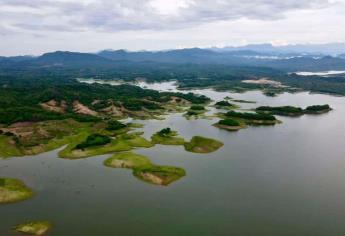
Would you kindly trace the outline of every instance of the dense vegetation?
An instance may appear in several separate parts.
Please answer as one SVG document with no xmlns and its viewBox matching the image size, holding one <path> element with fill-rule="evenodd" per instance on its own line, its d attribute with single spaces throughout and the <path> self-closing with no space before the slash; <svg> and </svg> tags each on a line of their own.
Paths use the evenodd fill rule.
<svg viewBox="0 0 345 236">
<path fill-rule="evenodd" d="M 84 149 L 89 147 L 98 146 L 104 145 L 110 143 L 111 141 L 111 139 L 107 136 L 99 134 L 92 134 L 88 136 L 86 140 L 76 146 L 76 149 Z"/>
<path fill-rule="evenodd" d="M 84 115 L 80 115 L 75 113 L 72 106 L 73 102 L 77 101 L 97 111 L 102 109 L 115 102 L 117 106 L 122 106 L 129 110 L 137 111 L 143 109 L 153 110 L 162 108 L 157 104 L 169 101 L 172 96 L 186 99 L 192 103 L 201 104 L 209 101 L 209 98 L 202 96 L 198 96 L 191 93 L 186 94 L 166 92 L 162 93 L 152 90 L 143 89 L 137 86 L 125 85 L 115 86 L 96 84 L 91 85 L 83 84 L 71 79 L 65 79 L 60 77 L 54 76 L 47 78 L 32 78 L 28 75 L 24 77 L 0 76 L 0 123 L 7 124 L 22 121 L 31 121 L 50 120 L 72 118 L 82 121 L 94 121 L 100 118 Z M 53 100 L 60 102 L 65 101 L 68 106 L 64 113 L 57 113 L 43 109 L 39 104 Z M 100 101 L 95 104 L 94 101 Z"/>
<path fill-rule="evenodd" d="M 215 106 L 226 107 L 228 107 L 235 106 L 227 101 L 220 101 L 216 103 L 215 102 Z"/>
<path fill-rule="evenodd" d="M 158 135 L 163 137 L 168 136 L 172 134 L 172 132 L 171 128 L 167 127 L 168 128 L 165 128 L 161 130 L 158 132 L 157 133 Z"/>
<path fill-rule="evenodd" d="M 225 114 L 228 117 L 244 119 L 251 120 L 260 120 L 275 121 L 276 119 L 275 117 L 269 114 L 251 113 L 246 112 L 244 113 L 232 111 L 230 111 Z"/>
<path fill-rule="evenodd" d="M 231 126 L 240 126 L 240 124 L 237 120 L 231 119 L 223 119 L 225 120 L 221 120 L 217 123 L 220 125 Z"/>
<path fill-rule="evenodd" d="M 108 125 L 106 129 L 110 131 L 116 131 L 124 128 L 128 126 L 120 122 L 115 120 L 112 120 L 108 122 L 107 125 Z"/>
<path fill-rule="evenodd" d="M 272 114 L 281 115 L 302 115 L 303 113 L 303 109 L 299 107 L 287 106 L 274 107 L 266 106 L 263 106 L 256 108 L 256 111 L 261 112 L 268 112 Z"/>
<path fill-rule="evenodd" d="M 306 113 L 311 113 L 326 112 L 330 110 L 331 110 L 330 106 L 326 104 L 327 105 L 317 105 L 309 106 L 305 109 L 303 109 L 299 107 L 287 106 L 273 107 L 267 106 L 263 106 L 256 108 L 256 111 L 260 113 L 262 112 L 264 113 L 268 113 L 276 115 L 291 116 L 298 116 L 302 115 Z"/>
<path fill-rule="evenodd" d="M 194 105 L 190 107 L 190 110 L 198 111 L 202 111 L 205 110 L 205 107 L 197 105 Z"/>
<path fill-rule="evenodd" d="M 317 105 L 309 106 L 305 109 L 307 113 L 308 112 L 315 112 L 326 111 L 331 109 L 329 105 L 327 104 L 325 105 Z"/>
</svg>

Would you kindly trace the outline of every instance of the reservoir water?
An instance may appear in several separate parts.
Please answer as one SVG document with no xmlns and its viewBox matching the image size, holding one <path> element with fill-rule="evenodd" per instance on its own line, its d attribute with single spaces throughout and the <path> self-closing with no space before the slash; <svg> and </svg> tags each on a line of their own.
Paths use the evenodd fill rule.
<svg viewBox="0 0 345 236">
<path fill-rule="evenodd" d="M 135 121 L 145 124 L 143 130 L 147 138 L 162 128 L 171 127 L 187 140 L 196 134 L 221 140 L 226 145 L 216 152 L 208 154 L 198 154 L 186 152 L 183 147 L 158 145 L 149 149 L 137 149 L 136 152 L 148 156 L 154 163 L 181 167 L 186 170 L 187 176 L 167 187 L 157 186 L 142 182 L 135 178 L 129 170 L 106 168 L 102 163 L 109 155 L 95 157 L 79 160 L 64 160 L 57 157 L 58 150 L 35 156 L 0 160 L 0 170 L 1 176 L 21 179 L 36 192 L 35 198 L 14 204 L 0 206 L 0 236 L 18 235 L 9 231 L 14 225 L 30 220 L 49 220 L 55 225 L 49 236 L 101 236 L 112 235 L 130 236 L 134 235 L 195 236 L 262 236 L 340 236 L 345 234 L 345 98 L 326 95 L 302 93 L 292 94 L 285 93 L 274 97 L 267 97 L 257 90 L 241 94 L 220 92 L 209 90 L 194 90 L 218 101 L 228 96 L 238 99 L 257 101 L 257 104 L 240 104 L 244 109 L 264 105 L 294 105 L 303 107 L 316 104 L 329 104 L 335 109 L 330 113 L 316 116 L 308 115 L 296 118 L 278 117 L 283 123 L 275 126 L 259 127 L 252 127 L 236 132 L 228 132 L 212 126 L 217 120 L 186 120 L 180 113 L 167 116 L 165 120 Z M 164 90 L 175 90 L 173 84 L 161 84 L 157 89 Z"/>
</svg>

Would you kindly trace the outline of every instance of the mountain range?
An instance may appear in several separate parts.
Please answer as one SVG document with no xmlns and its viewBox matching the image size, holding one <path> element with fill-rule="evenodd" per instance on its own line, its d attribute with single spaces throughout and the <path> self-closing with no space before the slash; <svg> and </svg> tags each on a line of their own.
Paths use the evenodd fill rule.
<svg viewBox="0 0 345 236">
<path fill-rule="evenodd" d="M 345 44 L 337 44 L 309 45 L 293 45 L 276 47 L 269 44 L 251 45 L 240 47 L 210 48 L 204 49 L 198 48 L 194 48 L 160 51 L 140 51 L 134 52 L 123 50 L 104 50 L 97 53 L 85 53 L 62 51 L 50 52 L 37 57 L 30 56 L 0 57 L 0 69 L 17 68 L 29 69 L 44 68 L 97 68 L 101 67 L 106 68 L 118 67 L 122 65 L 134 65 L 138 63 L 163 64 L 218 64 L 234 66 L 268 67 L 290 72 L 299 71 L 345 70 Z"/>
</svg>

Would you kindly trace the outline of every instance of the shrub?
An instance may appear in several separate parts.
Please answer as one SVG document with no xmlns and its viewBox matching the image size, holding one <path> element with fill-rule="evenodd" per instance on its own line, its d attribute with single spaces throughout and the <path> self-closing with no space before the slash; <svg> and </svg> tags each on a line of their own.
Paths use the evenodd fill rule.
<svg viewBox="0 0 345 236">
<path fill-rule="evenodd" d="M 114 131 L 127 127 L 126 125 L 120 122 L 115 120 L 110 120 L 112 121 L 109 121 L 107 125 L 108 125 L 106 129 L 110 131 Z"/>
<path fill-rule="evenodd" d="M 245 119 L 252 120 L 264 120 L 273 121 L 277 119 L 273 116 L 268 114 L 250 113 L 243 113 L 232 111 L 230 111 L 226 113 L 227 118 L 228 117 L 233 117 Z"/>
<path fill-rule="evenodd" d="M 309 111 L 315 112 L 316 110 L 316 112 L 319 111 L 330 110 L 330 106 L 327 104 L 325 105 L 317 105 L 309 106 L 304 110 Z"/>
<path fill-rule="evenodd" d="M 225 120 L 221 120 L 217 123 L 221 125 L 232 126 L 239 126 L 240 124 L 239 122 L 233 119 L 223 119 Z"/>
<path fill-rule="evenodd" d="M 76 146 L 76 149 L 82 149 L 94 146 L 98 146 L 107 144 L 111 142 L 111 139 L 107 136 L 99 134 L 90 134 L 85 141 L 81 143 Z"/>
<path fill-rule="evenodd" d="M 204 110 L 206 109 L 202 106 L 196 105 L 194 105 L 189 108 L 192 110 Z"/>
</svg>

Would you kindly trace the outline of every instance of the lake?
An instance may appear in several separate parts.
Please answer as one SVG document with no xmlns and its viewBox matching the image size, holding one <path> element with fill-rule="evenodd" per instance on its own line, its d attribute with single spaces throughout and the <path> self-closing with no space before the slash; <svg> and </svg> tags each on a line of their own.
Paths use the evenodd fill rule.
<svg viewBox="0 0 345 236">
<path fill-rule="evenodd" d="M 266 97 L 259 91 L 253 91 L 240 94 L 235 93 L 217 92 L 208 89 L 193 91 L 208 96 L 217 101 L 229 96 L 234 98 L 257 101 L 257 104 L 240 104 L 245 109 L 265 105 L 294 105 L 303 107 L 316 104 L 329 104 L 335 109 L 329 113 L 317 116 L 307 115 L 298 118 L 278 117 L 283 123 L 275 126 L 252 127 L 236 132 L 221 130 L 212 126 L 217 120 L 186 120 L 180 113 L 167 116 L 165 120 L 136 121 L 144 124 L 145 138 L 163 128 L 170 127 L 187 139 L 196 135 L 200 135 L 221 140 L 226 145 L 216 152 L 208 154 L 198 154 L 187 152 L 181 146 L 166 146 L 158 145 L 149 149 L 137 149 L 136 152 L 148 156 L 154 163 L 162 165 L 171 165 L 184 168 L 188 174 L 168 187 L 151 185 L 140 181 L 133 176 L 130 170 L 106 168 L 102 163 L 109 155 L 79 160 L 66 160 L 57 158 L 58 150 L 32 157 L 14 158 L 0 161 L 1 176 L 17 178 L 21 179 L 36 192 L 36 196 L 30 200 L 0 207 L 0 235 L 5 236 L 19 235 L 8 231 L 15 225 L 30 220 L 50 220 L 55 226 L 48 236 L 153 235 L 174 236 L 178 235 L 199 236 L 248 236 L 252 235 L 279 236 L 309 235 L 314 236 L 339 236 L 345 234 L 345 121 L 345 98 L 326 95 L 302 93 L 292 94 L 285 93 L 274 97 Z M 164 83 L 159 86 L 155 84 L 140 84 L 149 88 L 172 91 L 176 89 L 173 84 Z"/>
</svg>

